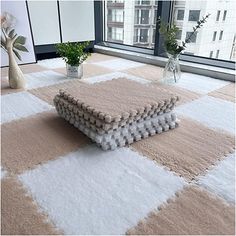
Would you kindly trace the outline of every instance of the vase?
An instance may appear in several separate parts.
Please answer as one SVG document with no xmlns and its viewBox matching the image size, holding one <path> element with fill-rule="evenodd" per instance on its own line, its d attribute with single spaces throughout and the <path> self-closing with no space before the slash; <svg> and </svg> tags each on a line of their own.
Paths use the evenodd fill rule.
<svg viewBox="0 0 236 236">
<path fill-rule="evenodd" d="M 167 84 L 170 84 L 177 83 L 181 76 L 181 72 L 180 68 L 179 59 L 180 54 L 174 55 L 170 54 L 166 54 L 168 55 L 168 60 L 166 65 L 164 69 L 163 78 L 163 82 Z"/>
<path fill-rule="evenodd" d="M 8 74 L 9 80 L 9 86 L 14 89 L 24 89 L 26 84 L 25 81 L 24 76 L 21 70 L 16 61 L 15 56 L 12 49 L 8 47 L 9 65 L 9 70 Z"/>
<path fill-rule="evenodd" d="M 68 64 L 66 65 L 67 69 L 67 77 L 76 78 L 81 79 L 83 75 L 83 65 L 81 64 L 78 66 L 73 66 Z"/>
</svg>

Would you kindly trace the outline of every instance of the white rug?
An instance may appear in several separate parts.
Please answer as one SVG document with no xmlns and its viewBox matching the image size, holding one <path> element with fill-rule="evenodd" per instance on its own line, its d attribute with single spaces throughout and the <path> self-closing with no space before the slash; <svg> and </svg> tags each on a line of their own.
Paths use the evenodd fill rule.
<svg viewBox="0 0 236 236">
<path fill-rule="evenodd" d="M 67 234 L 125 234 L 126 230 L 133 226 L 153 209 L 157 207 L 175 194 L 175 192 L 182 189 L 185 183 L 183 179 L 172 174 L 172 173 L 157 165 L 152 161 L 127 148 L 121 148 L 114 151 L 109 151 L 105 152 L 98 148 L 92 145 L 69 154 L 54 161 L 49 162 L 23 174 L 19 178 L 32 194 L 37 202 L 53 221 L 57 227 L 61 229 Z"/>
</svg>

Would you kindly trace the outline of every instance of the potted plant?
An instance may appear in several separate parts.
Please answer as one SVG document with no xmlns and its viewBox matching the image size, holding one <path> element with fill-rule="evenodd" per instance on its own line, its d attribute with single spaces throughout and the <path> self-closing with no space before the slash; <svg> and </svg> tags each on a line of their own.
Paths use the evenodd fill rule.
<svg viewBox="0 0 236 236">
<path fill-rule="evenodd" d="M 181 53 L 182 52 L 186 49 L 187 45 L 186 44 L 191 42 L 192 37 L 197 34 L 198 31 L 203 25 L 207 20 L 207 18 L 211 15 L 209 14 L 208 14 L 200 20 L 197 21 L 197 25 L 194 27 L 192 32 L 185 40 L 178 44 L 177 35 L 180 31 L 178 27 L 174 24 L 166 24 L 158 20 L 159 26 L 159 31 L 161 35 L 162 33 L 164 40 L 164 46 L 167 53 L 168 59 L 167 63 L 164 70 L 163 79 L 165 83 L 175 83 L 180 79 L 181 75 L 180 67 L 179 62 L 179 57 Z"/>
<path fill-rule="evenodd" d="M 89 44 L 89 42 L 79 43 L 81 42 L 69 42 L 65 43 L 62 43 L 56 44 L 56 51 L 63 59 L 66 62 L 67 74 L 68 77 L 78 78 L 82 78 L 83 74 L 83 67 L 82 63 L 87 59 L 90 54 L 90 53 L 85 51 L 85 50 Z"/>
<path fill-rule="evenodd" d="M 21 70 L 16 61 L 16 56 L 20 61 L 21 59 L 21 55 L 20 57 L 19 51 L 28 52 L 27 48 L 24 46 L 26 42 L 26 38 L 23 36 L 18 36 L 15 32 L 14 28 L 13 27 L 15 26 L 16 18 L 10 14 L 6 12 L 5 11 L 1 17 L 1 28 L 2 32 L 1 39 L 1 46 L 6 53 L 8 54 L 9 60 L 9 70 L 8 74 L 9 82 L 10 87 L 14 89 L 25 88 L 25 81 L 24 76 Z"/>
</svg>

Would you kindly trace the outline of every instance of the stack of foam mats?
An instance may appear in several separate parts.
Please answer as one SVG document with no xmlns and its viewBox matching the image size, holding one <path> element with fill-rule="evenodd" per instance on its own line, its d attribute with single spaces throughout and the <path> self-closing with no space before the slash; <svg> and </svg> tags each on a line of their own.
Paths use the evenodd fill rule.
<svg viewBox="0 0 236 236">
<path fill-rule="evenodd" d="M 175 105 L 179 98 L 165 90 L 149 84 L 143 84 L 123 78 L 92 84 L 88 84 L 80 82 L 75 85 L 71 86 L 59 91 L 53 100 L 57 111 L 60 116 L 72 124 L 95 142 L 105 150 L 113 149 L 124 146 L 156 134 L 173 129 L 178 126 L 176 116 L 173 111 Z"/>
</svg>

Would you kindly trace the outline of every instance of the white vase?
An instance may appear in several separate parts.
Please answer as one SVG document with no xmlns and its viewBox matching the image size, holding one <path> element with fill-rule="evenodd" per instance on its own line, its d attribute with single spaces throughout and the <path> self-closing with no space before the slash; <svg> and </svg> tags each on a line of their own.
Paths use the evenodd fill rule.
<svg viewBox="0 0 236 236">
<path fill-rule="evenodd" d="M 83 75 L 83 65 L 81 64 L 78 66 L 72 66 L 68 64 L 66 65 L 67 71 L 67 75 L 68 77 L 81 79 Z"/>
<path fill-rule="evenodd" d="M 24 77 L 24 76 L 21 70 L 16 61 L 15 56 L 13 52 L 12 48 L 8 48 L 9 64 L 9 71 L 8 75 L 9 79 L 9 84 L 11 88 L 16 89 L 20 89 L 25 88 L 26 83 Z"/>
</svg>

